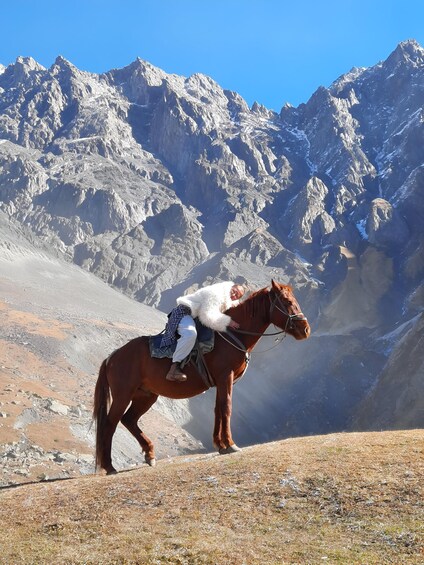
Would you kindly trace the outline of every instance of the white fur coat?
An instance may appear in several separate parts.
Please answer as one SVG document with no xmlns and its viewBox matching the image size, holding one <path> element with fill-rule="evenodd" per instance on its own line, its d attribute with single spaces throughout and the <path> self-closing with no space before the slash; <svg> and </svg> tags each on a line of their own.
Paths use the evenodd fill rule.
<svg viewBox="0 0 424 565">
<path fill-rule="evenodd" d="M 240 300 L 232 301 L 230 297 L 230 291 L 234 283 L 230 281 L 215 284 L 202 288 L 191 294 L 177 298 L 177 304 L 182 304 L 190 307 L 193 317 L 198 317 L 204 325 L 217 331 L 225 331 L 231 320 L 230 316 L 223 314 L 224 311 L 238 304 Z"/>
</svg>

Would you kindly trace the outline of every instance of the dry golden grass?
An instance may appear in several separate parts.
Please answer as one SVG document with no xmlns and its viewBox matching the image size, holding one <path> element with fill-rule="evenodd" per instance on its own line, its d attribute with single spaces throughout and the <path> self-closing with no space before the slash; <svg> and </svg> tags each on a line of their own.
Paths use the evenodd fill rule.
<svg viewBox="0 0 424 565">
<path fill-rule="evenodd" d="M 159 461 L 157 468 L 144 467 L 109 477 L 98 475 L 57 482 L 25 485 L 0 491 L 0 562 L 10 564 L 74 563 L 111 564 L 149 563 L 212 564 L 272 564 L 295 563 L 399 564 L 424 562 L 424 430 L 392 432 L 340 434 L 287 440 L 245 449 L 240 453 L 229 456 L 202 455 Z"/>
</svg>

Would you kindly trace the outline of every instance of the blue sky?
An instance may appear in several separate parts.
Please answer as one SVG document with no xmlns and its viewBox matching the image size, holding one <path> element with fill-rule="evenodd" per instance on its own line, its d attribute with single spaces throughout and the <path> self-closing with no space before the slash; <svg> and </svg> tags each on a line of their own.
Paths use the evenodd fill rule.
<svg viewBox="0 0 424 565">
<path fill-rule="evenodd" d="M 209 75 L 224 88 L 236 91 L 251 105 L 255 100 L 278 112 L 286 101 L 296 106 L 306 101 L 320 85 L 329 86 L 335 79 L 355 66 L 369 67 L 388 57 L 400 41 L 414 38 L 424 47 L 424 2 L 420 0 L 291 0 L 6 0 L 1 6 L 0 64 L 7 65 L 14 62 L 17 56 L 31 56 L 43 66 L 50 67 L 59 53 L 82 70 L 98 73 L 126 66 L 139 57 L 168 72 L 187 76 L 199 72 Z"/>
</svg>

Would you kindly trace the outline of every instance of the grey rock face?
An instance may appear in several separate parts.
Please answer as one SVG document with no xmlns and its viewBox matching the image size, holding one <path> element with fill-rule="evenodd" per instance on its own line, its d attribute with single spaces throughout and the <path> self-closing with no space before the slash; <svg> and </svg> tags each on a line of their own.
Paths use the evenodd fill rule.
<svg viewBox="0 0 424 565">
<path fill-rule="evenodd" d="M 328 89 L 320 87 L 307 102 L 296 108 L 286 105 L 278 114 L 256 104 L 251 109 L 237 93 L 224 90 L 210 78 L 200 74 L 188 78 L 168 74 L 139 59 L 128 66 L 99 75 L 82 72 L 60 56 L 48 70 L 24 57 L 0 71 L 0 208 L 30 228 L 34 234 L 67 258 L 138 300 L 165 310 L 172 308 L 176 295 L 196 285 L 232 277 L 253 287 L 268 285 L 271 277 L 296 285 L 298 297 L 310 310 L 316 330 L 330 327 L 346 333 L 360 326 L 360 319 L 352 325 L 345 323 L 345 301 L 352 295 L 366 294 L 365 304 L 376 302 L 366 315 L 366 327 L 377 327 L 384 332 L 408 315 L 403 306 L 423 283 L 422 227 L 424 146 L 423 142 L 424 50 L 413 40 L 401 43 L 387 60 L 367 69 L 354 69 L 337 79 Z M 383 294 L 365 286 L 375 277 L 365 275 L 374 254 L 386 266 Z M 383 317 L 381 313 L 388 302 L 396 305 Z M 372 386 L 379 368 L 363 387 Z"/>
<path fill-rule="evenodd" d="M 368 216 L 366 228 L 370 243 L 382 247 L 386 246 L 391 247 L 398 245 L 404 245 L 408 239 L 409 235 L 408 225 L 397 210 L 386 200 L 378 198 L 373 200 L 371 203 L 369 216 Z"/>
</svg>

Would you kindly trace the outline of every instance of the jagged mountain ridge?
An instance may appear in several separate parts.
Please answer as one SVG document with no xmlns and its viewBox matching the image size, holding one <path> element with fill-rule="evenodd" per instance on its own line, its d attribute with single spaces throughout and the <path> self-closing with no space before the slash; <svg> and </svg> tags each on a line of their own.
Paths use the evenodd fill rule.
<svg viewBox="0 0 424 565">
<path fill-rule="evenodd" d="M 0 194 L 2 210 L 25 224 L 69 259 L 139 300 L 166 310 L 172 306 L 176 295 L 189 288 L 218 279 L 233 278 L 259 287 L 268 284 L 271 277 L 294 284 L 325 353 L 321 356 L 308 344 L 315 365 L 305 372 L 290 369 L 305 383 L 313 379 L 318 366 L 327 387 L 332 372 L 340 375 L 343 347 L 356 351 L 366 369 L 356 366 L 343 390 L 347 398 L 357 377 L 363 383 L 354 404 L 373 386 L 391 351 L 383 348 L 379 341 L 399 323 L 418 318 L 422 309 L 423 248 L 422 243 L 423 189 L 423 49 L 413 40 L 401 43 L 387 60 L 368 69 L 354 69 L 326 88 L 320 87 L 307 103 L 296 108 L 286 105 L 278 114 L 254 103 L 251 109 L 237 93 L 225 91 L 210 78 L 200 74 L 187 78 L 168 74 L 139 59 L 127 67 L 96 76 L 79 70 L 60 56 L 48 70 L 29 58 L 20 58 L 0 73 Z M 328 353 L 335 336 L 346 344 L 334 355 L 334 368 L 328 368 Z M 313 403 L 323 409 L 320 390 Z M 300 385 L 299 400 L 305 389 Z"/>
</svg>

